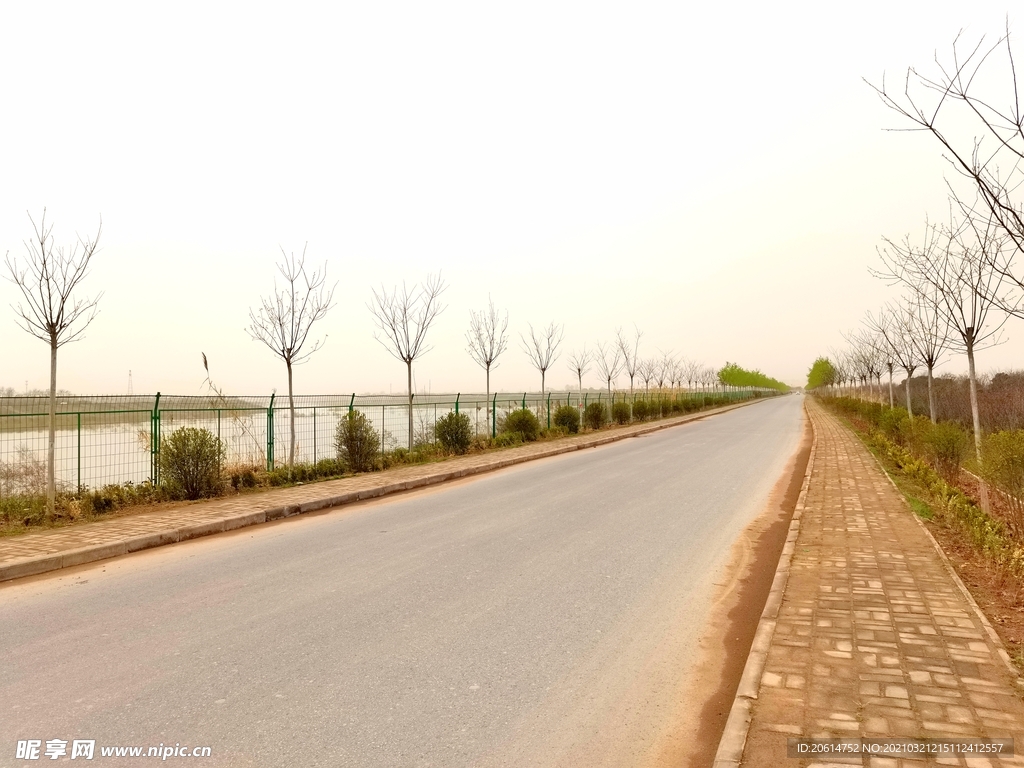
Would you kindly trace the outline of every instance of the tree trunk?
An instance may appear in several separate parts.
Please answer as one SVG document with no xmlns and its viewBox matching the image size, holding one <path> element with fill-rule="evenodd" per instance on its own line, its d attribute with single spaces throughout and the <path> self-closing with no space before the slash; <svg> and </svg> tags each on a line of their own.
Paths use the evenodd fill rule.
<svg viewBox="0 0 1024 768">
<path fill-rule="evenodd" d="M 289 417 L 290 421 L 290 436 L 288 466 L 289 470 L 289 479 L 291 479 L 296 445 L 295 416 L 295 410 L 293 392 L 293 372 L 292 365 L 290 360 L 286 360 L 286 364 L 288 376 Z"/>
<path fill-rule="evenodd" d="M 928 383 L 928 397 L 930 418 L 933 425 L 937 423 L 933 386 L 933 364 L 927 367 Z"/>
<path fill-rule="evenodd" d="M 485 369 L 486 373 L 486 399 L 485 408 L 486 424 L 490 426 L 490 407 L 491 403 L 489 382 L 490 368 L 490 363 L 488 363 Z"/>
<path fill-rule="evenodd" d="M 969 366 L 969 389 L 976 456 L 979 466 L 982 462 L 981 437 L 981 430 L 977 391 L 977 381 L 973 347 L 974 341 L 972 337 L 966 344 L 966 349 Z"/>
<path fill-rule="evenodd" d="M 52 518 L 55 513 L 55 440 L 56 418 L 56 393 L 57 353 L 58 347 L 56 337 L 51 336 L 50 342 L 51 350 L 51 365 L 49 399 L 48 428 L 47 473 L 46 504 L 46 515 Z"/>
<path fill-rule="evenodd" d="M 974 340 L 972 336 L 966 343 L 966 348 L 969 365 L 969 386 L 976 457 L 981 472 L 982 480 L 980 484 L 980 499 L 983 512 L 990 513 L 990 502 L 988 492 L 988 482 L 984 479 L 985 473 L 982 456 L 982 444 L 980 418 L 977 393 L 977 380 L 974 356 Z"/>
<path fill-rule="evenodd" d="M 408 449 L 411 451 L 413 447 L 413 402 L 412 379 L 412 362 L 410 359 L 407 364 L 408 407 Z"/>
<path fill-rule="evenodd" d="M 545 375 L 546 371 L 543 369 L 541 369 L 542 383 L 541 393 L 543 397 L 545 391 Z"/>
<path fill-rule="evenodd" d="M 890 365 L 889 369 L 889 403 L 890 409 L 894 408 L 894 395 L 893 374 L 893 370 Z"/>
<path fill-rule="evenodd" d="M 909 369 L 905 369 L 907 373 L 907 378 L 905 383 L 906 395 L 906 401 L 908 413 L 912 420 L 913 416 L 911 397 L 911 379 L 912 375 Z"/>
</svg>

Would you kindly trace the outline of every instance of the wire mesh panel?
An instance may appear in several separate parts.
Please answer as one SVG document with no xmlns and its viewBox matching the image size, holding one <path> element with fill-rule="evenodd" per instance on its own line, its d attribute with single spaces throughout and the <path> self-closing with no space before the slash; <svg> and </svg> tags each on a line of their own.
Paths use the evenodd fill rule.
<svg viewBox="0 0 1024 768">
<path fill-rule="evenodd" d="M 58 491 L 79 491 L 111 483 L 142 482 L 150 477 L 151 459 L 148 442 L 154 397 L 100 396 L 87 397 L 59 395 L 56 402 L 54 442 L 54 470 Z M 36 494 L 45 492 L 47 455 L 49 440 L 49 399 L 45 397 L 2 397 L 0 401 L 0 495 Z"/>
<path fill-rule="evenodd" d="M 159 455 L 161 445 L 179 429 L 187 427 L 207 430 L 221 441 L 225 451 L 225 466 L 263 467 L 267 465 L 270 430 L 268 417 L 272 398 L 264 396 L 163 396 L 156 413 L 157 422 L 155 455 Z"/>
<path fill-rule="evenodd" d="M 543 428 L 551 426 L 553 413 L 563 405 L 575 406 L 582 414 L 590 403 L 599 402 L 610 408 L 612 403 L 645 399 L 663 414 L 671 408 L 664 402 L 705 401 L 712 396 L 733 401 L 755 396 L 752 390 L 695 390 L 627 393 L 593 389 L 576 392 L 520 393 L 416 394 L 410 403 L 406 395 L 311 395 L 294 397 L 294 409 L 286 397 L 268 396 L 83 396 L 59 395 L 56 404 L 55 433 L 55 472 L 59 489 L 73 492 L 115 483 L 158 481 L 161 445 L 183 426 L 204 429 L 219 438 L 225 449 L 226 465 L 273 468 L 287 464 L 291 451 L 294 420 L 294 462 L 305 464 L 338 457 L 338 425 L 351 413 L 361 413 L 377 433 L 383 452 L 436 442 L 438 419 L 453 411 L 467 415 L 475 435 L 492 436 L 500 432 L 510 412 L 525 408 L 533 412 Z M 50 421 L 48 397 L 0 397 L 0 497 L 44 492 Z"/>
</svg>

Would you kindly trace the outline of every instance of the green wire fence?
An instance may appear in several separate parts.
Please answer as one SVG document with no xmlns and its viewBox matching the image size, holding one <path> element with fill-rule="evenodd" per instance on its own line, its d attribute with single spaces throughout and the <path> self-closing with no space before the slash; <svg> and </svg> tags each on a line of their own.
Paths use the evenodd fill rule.
<svg viewBox="0 0 1024 768">
<path fill-rule="evenodd" d="M 269 472 L 287 463 L 294 411 L 295 462 L 312 462 L 337 457 L 335 437 L 339 421 L 352 412 L 363 413 L 381 437 L 382 451 L 409 446 L 409 401 L 407 395 L 295 395 L 293 409 L 286 396 L 171 396 L 158 394 L 150 395 L 57 397 L 54 468 L 59 490 L 75 492 L 111 484 L 160 482 L 160 448 L 162 439 L 181 427 L 206 428 L 223 442 L 227 465 L 264 466 Z M 529 393 L 416 394 L 412 401 L 412 444 L 434 443 L 436 421 L 451 411 L 467 415 L 476 434 L 495 437 L 503 420 L 513 409 L 528 408 L 536 414 L 542 425 L 550 428 L 554 412 L 563 404 L 578 408 L 581 414 L 589 403 L 633 402 L 639 399 L 698 399 L 712 396 L 736 400 L 777 393 L 749 388 L 654 393 L 601 391 Z M 47 396 L 0 397 L 0 497 L 37 491 L 46 466 L 49 404 Z"/>
</svg>

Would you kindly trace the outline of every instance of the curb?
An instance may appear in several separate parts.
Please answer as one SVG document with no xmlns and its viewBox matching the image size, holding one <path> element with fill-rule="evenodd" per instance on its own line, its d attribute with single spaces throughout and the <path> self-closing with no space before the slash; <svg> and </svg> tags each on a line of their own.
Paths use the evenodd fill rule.
<svg viewBox="0 0 1024 768">
<path fill-rule="evenodd" d="M 426 476 L 299 503 L 290 504 L 223 517 L 170 529 L 148 533 L 76 549 L 24 558 L 0 566 L 0 582 L 31 576 L 119 556 L 130 553 L 316 511 L 409 490 L 430 486 L 562 454 L 608 444 L 678 426 L 771 399 L 754 398 L 745 401 L 681 417 L 668 423 L 657 423 L 637 428 L 627 433 L 601 436 L 582 444 L 555 446 L 540 452 L 521 456 L 505 457 L 483 465 L 438 471 Z"/>
<path fill-rule="evenodd" d="M 737 690 L 713 763 L 714 768 L 739 768 L 749 730 L 754 702 L 758 697 L 760 683 L 788 579 L 791 561 L 800 529 L 800 524 L 815 458 L 817 441 L 817 433 L 805 404 L 804 409 L 812 429 L 812 442 L 801 490 L 794 511 L 787 536 L 774 577 Z"/>
</svg>

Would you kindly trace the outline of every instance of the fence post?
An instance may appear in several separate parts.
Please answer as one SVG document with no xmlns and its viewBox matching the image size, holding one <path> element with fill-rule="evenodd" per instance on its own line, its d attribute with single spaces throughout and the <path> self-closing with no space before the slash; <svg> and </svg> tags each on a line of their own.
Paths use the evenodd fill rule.
<svg viewBox="0 0 1024 768">
<path fill-rule="evenodd" d="M 522 408 L 526 410 L 526 397 L 527 393 L 524 393 L 522 401 Z"/>
<path fill-rule="evenodd" d="M 461 394 L 462 393 L 458 393 L 456 398 L 455 405 L 455 413 L 458 414 L 459 412 L 459 401 Z M 436 418 L 435 421 L 436 423 Z"/>
<path fill-rule="evenodd" d="M 316 412 L 316 405 L 313 408 L 313 464 L 315 465 L 317 462 L 317 435 Z"/>
<path fill-rule="evenodd" d="M 551 394 L 549 391 L 547 399 L 547 428 L 550 429 L 551 427 Z"/>
<path fill-rule="evenodd" d="M 159 426 L 160 414 L 159 410 L 160 392 L 157 392 L 151 418 L 151 483 L 156 486 L 159 482 L 159 451 L 160 433 Z"/>
<path fill-rule="evenodd" d="M 353 411 L 353 407 L 355 395 L 355 393 L 354 392 L 351 396 L 350 403 L 348 409 L 350 415 Z"/>
<path fill-rule="evenodd" d="M 274 415 L 273 405 L 276 395 L 275 391 L 271 396 L 267 412 L 267 471 L 271 473 L 274 469 Z"/>
<path fill-rule="evenodd" d="M 81 472 L 81 412 L 77 412 L 77 480 L 78 492 L 80 495 L 82 491 Z"/>
</svg>

